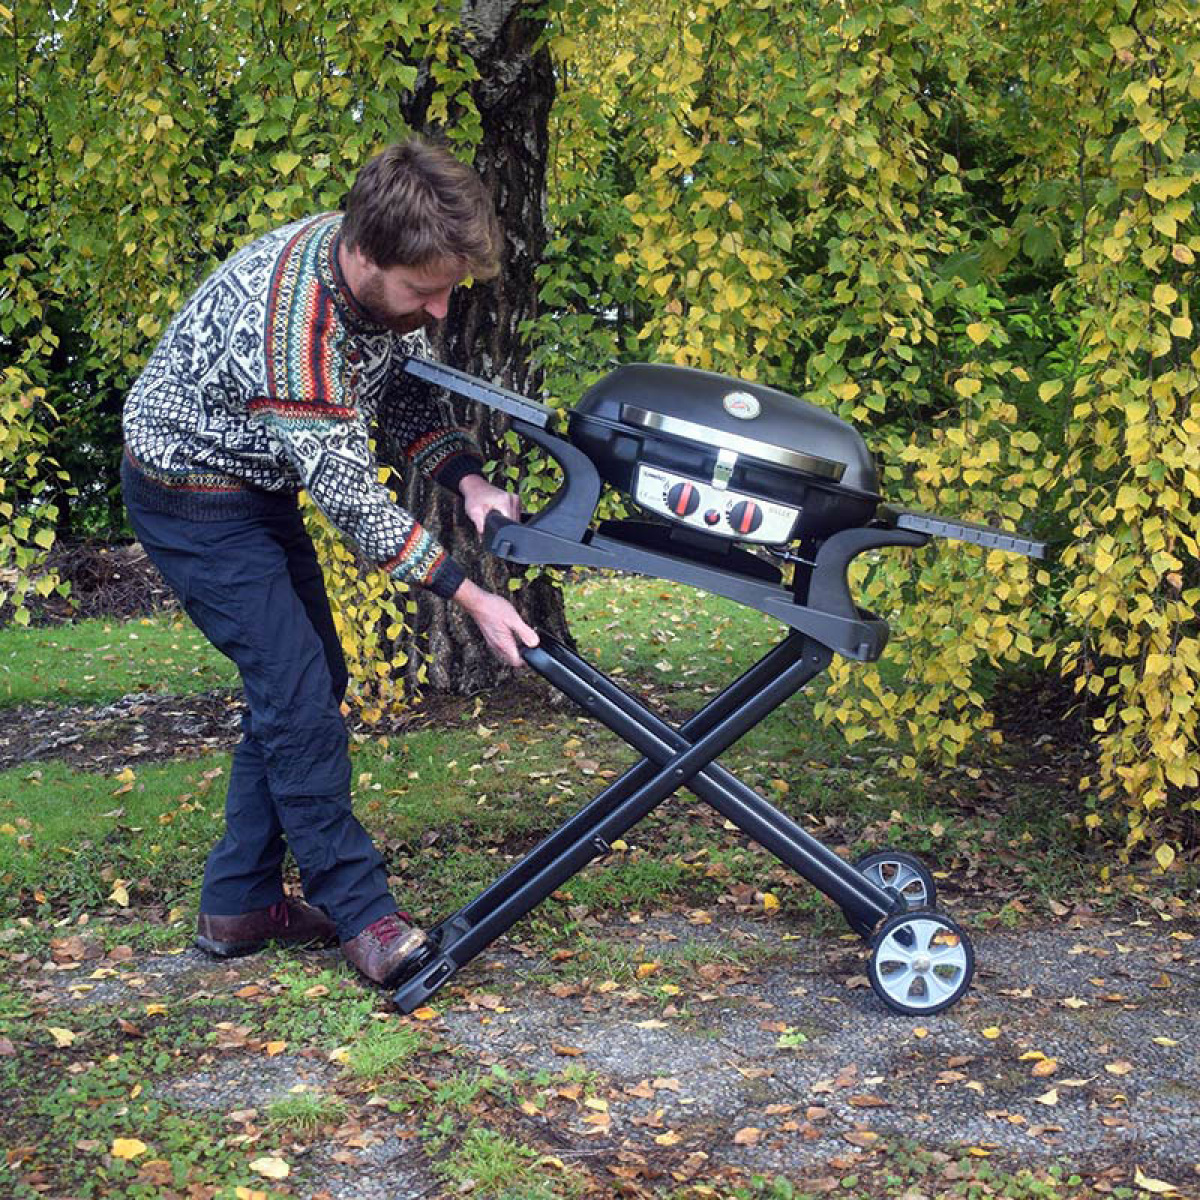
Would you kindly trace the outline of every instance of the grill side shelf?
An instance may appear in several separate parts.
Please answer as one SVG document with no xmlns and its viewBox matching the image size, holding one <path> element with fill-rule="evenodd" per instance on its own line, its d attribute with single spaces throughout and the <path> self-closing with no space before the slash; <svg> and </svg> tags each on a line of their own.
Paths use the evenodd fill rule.
<svg viewBox="0 0 1200 1200">
<path fill-rule="evenodd" d="M 548 429 L 554 418 L 554 410 L 545 405 L 441 363 L 417 356 L 411 356 L 405 361 L 404 368 L 406 373 L 507 414 L 539 429 Z"/>
<path fill-rule="evenodd" d="M 1037 559 L 1047 558 L 1047 544 L 985 525 L 881 506 L 879 516 L 894 528 L 922 533 L 932 536 L 965 542 L 991 549 L 996 549 Z"/>
</svg>

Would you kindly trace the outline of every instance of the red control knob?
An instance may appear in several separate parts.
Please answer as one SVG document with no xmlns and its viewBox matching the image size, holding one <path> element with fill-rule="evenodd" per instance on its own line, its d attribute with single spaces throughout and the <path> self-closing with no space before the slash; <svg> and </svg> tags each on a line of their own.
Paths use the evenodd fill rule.
<svg viewBox="0 0 1200 1200">
<path fill-rule="evenodd" d="M 680 517 L 686 517 L 697 509 L 700 499 L 698 487 L 689 482 L 679 482 L 671 487 L 667 495 L 667 502 L 671 512 Z"/>
<path fill-rule="evenodd" d="M 761 526 L 763 517 L 760 507 L 752 501 L 740 501 L 733 505 L 728 514 L 728 520 L 730 525 L 736 533 L 748 535 L 754 532 Z"/>
</svg>

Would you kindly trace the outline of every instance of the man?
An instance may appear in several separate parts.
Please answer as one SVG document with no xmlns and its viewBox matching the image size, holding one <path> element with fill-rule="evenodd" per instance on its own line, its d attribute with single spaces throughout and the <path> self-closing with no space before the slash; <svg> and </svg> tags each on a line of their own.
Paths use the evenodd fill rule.
<svg viewBox="0 0 1200 1200">
<path fill-rule="evenodd" d="M 477 587 L 431 535 L 381 487 L 369 438 L 374 435 L 382 459 L 417 468 L 462 496 L 466 514 L 480 533 L 490 510 L 517 519 L 518 499 L 484 479 L 480 454 L 463 431 L 454 427 L 428 386 L 401 372 L 406 356 L 426 350 L 424 326 L 446 315 L 451 290 L 469 276 L 486 280 L 498 272 L 499 228 L 477 174 L 440 148 L 415 139 L 388 148 L 361 169 L 341 213 L 324 214 L 269 233 L 235 254 L 200 286 L 167 330 L 124 405 L 123 489 L 133 530 L 196 624 L 239 668 L 246 699 L 242 740 L 234 752 L 226 803 L 226 831 L 206 861 L 196 943 L 218 957 L 251 953 L 268 941 L 340 943 L 346 956 L 368 979 L 390 987 L 421 953 L 426 936 L 397 911 L 380 854 L 351 811 L 348 741 L 340 706 L 348 678 L 317 559 L 296 505 L 300 488 L 366 557 L 400 582 L 422 587 L 465 608 L 498 658 L 515 668 L 538 637 L 506 599 Z M 284 897 L 281 873 L 285 844 L 292 849 L 308 904 Z"/>
</svg>

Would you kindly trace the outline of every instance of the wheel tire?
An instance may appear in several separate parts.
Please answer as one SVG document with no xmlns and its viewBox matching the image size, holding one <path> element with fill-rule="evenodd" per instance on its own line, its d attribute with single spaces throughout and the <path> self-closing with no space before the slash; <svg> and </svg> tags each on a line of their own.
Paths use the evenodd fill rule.
<svg viewBox="0 0 1200 1200">
<path fill-rule="evenodd" d="M 967 934 L 957 923 L 942 913 L 925 909 L 895 914 L 887 919 L 877 933 L 868 964 L 868 978 L 877 995 L 893 1011 L 911 1016 L 935 1014 L 955 1004 L 968 990 L 973 975 L 975 962 L 973 947 Z"/>
<path fill-rule="evenodd" d="M 930 871 L 918 857 L 904 851 L 884 849 L 864 855 L 854 863 L 855 868 L 878 886 L 885 888 L 894 888 L 905 900 L 909 910 L 937 908 L 937 892 L 936 883 Z"/>
</svg>

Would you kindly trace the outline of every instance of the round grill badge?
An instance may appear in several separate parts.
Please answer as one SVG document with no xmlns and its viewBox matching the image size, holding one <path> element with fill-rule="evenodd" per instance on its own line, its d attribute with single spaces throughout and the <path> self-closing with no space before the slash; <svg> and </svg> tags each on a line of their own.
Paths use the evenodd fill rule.
<svg viewBox="0 0 1200 1200">
<path fill-rule="evenodd" d="M 735 418 L 742 420 L 751 420 L 759 416 L 761 412 L 761 404 L 753 394 L 743 391 L 735 391 L 727 394 L 723 397 L 722 403 L 725 411 Z"/>
</svg>

